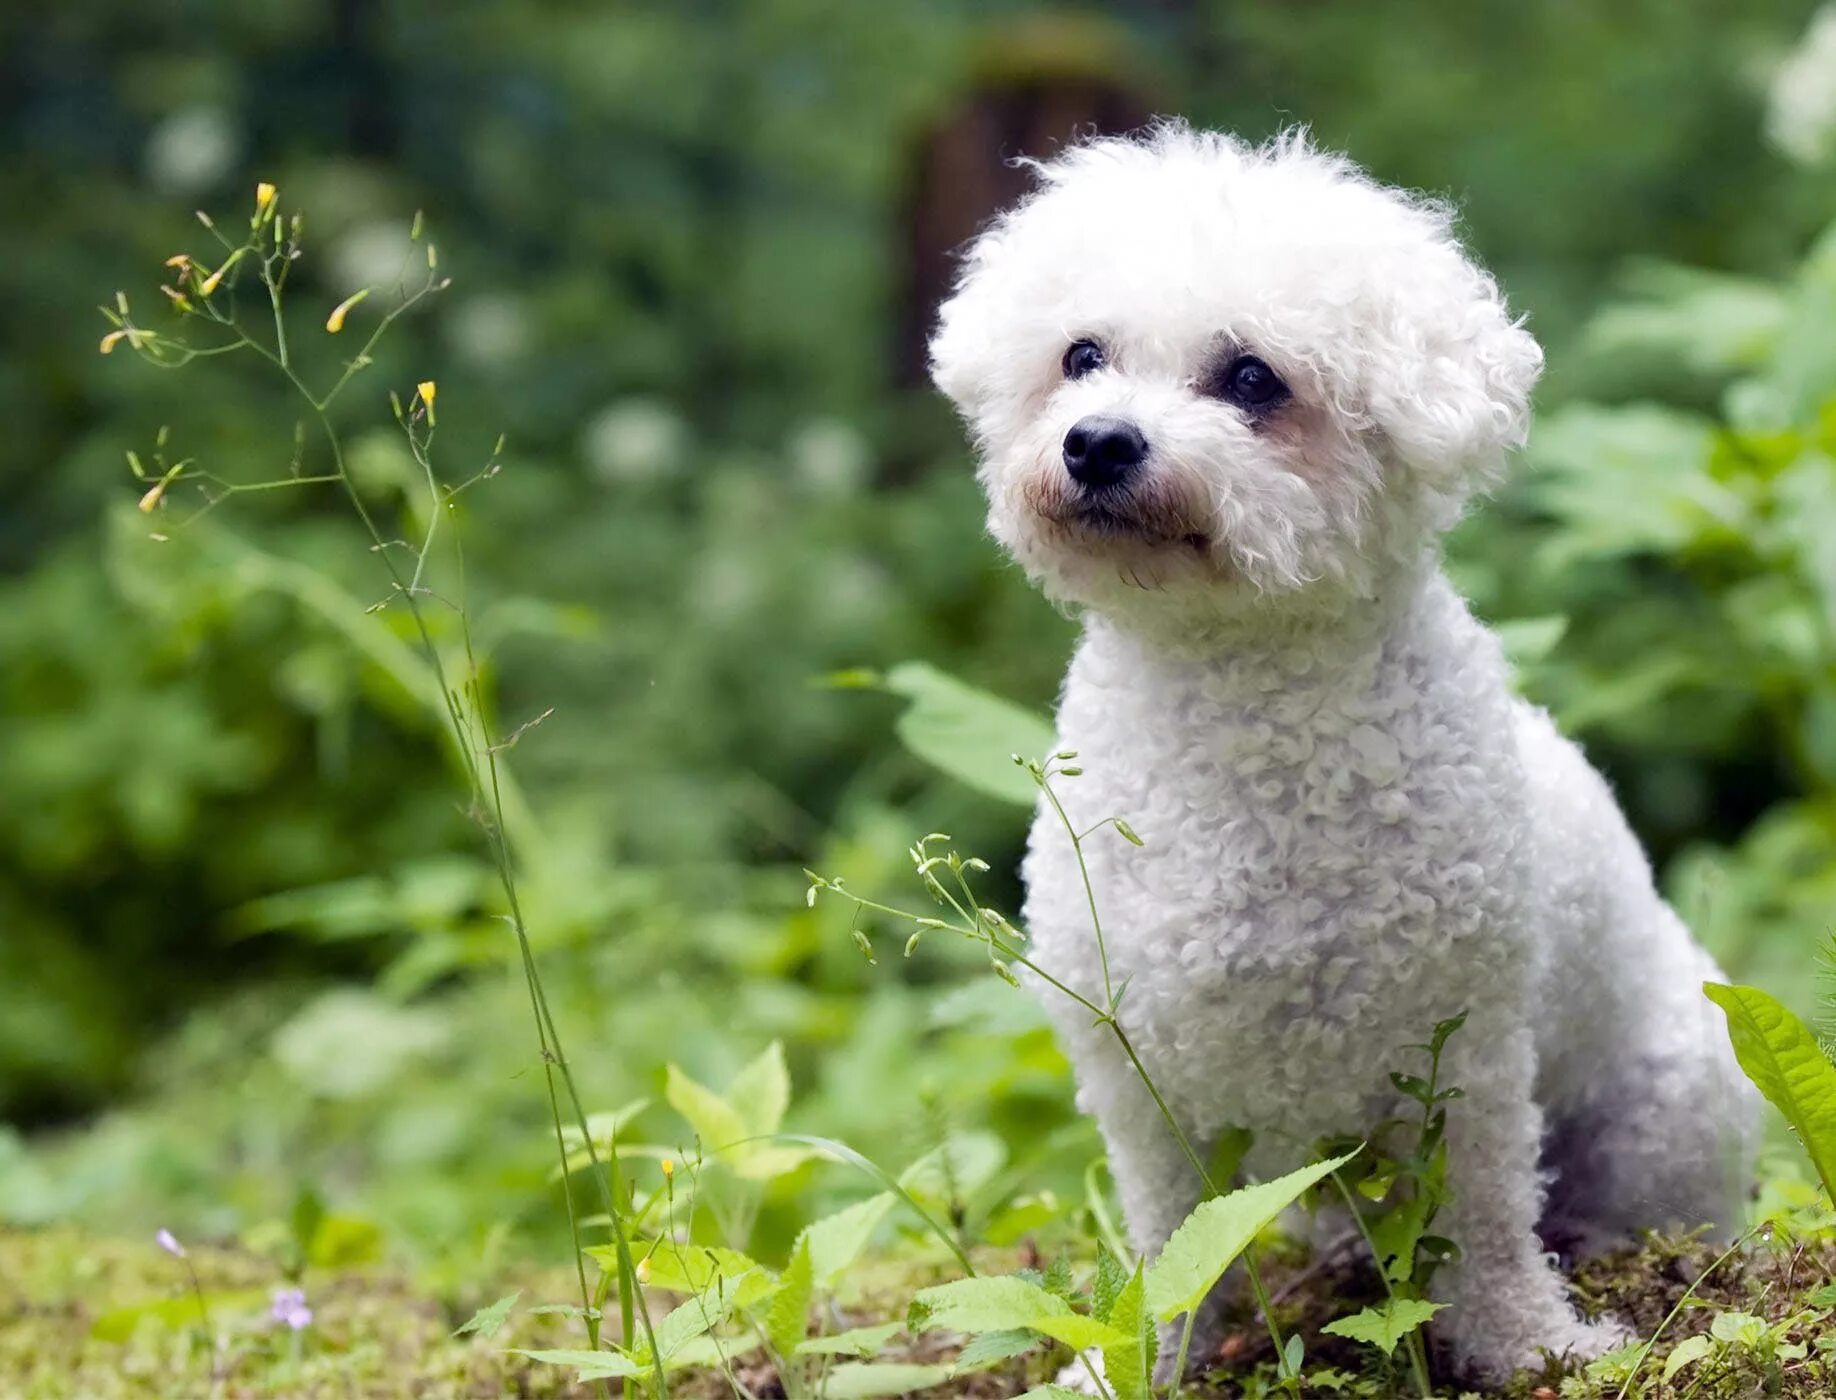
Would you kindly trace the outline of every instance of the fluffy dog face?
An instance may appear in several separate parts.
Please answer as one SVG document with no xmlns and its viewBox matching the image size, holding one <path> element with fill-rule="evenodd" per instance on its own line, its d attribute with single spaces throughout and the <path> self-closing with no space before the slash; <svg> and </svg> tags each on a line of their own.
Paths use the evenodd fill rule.
<svg viewBox="0 0 1836 1400">
<path fill-rule="evenodd" d="M 1109 612 L 1280 606 L 1285 599 L 1371 593 L 1388 564 L 1417 557 L 1521 440 L 1542 353 L 1507 311 L 1493 281 L 1461 252 L 1444 209 L 1374 184 L 1343 159 L 1313 151 L 1297 136 L 1254 150 L 1228 138 L 1165 125 L 1142 141 L 1097 141 L 1039 167 L 1040 188 L 971 245 L 956 293 L 944 306 L 931 348 L 934 379 L 967 418 L 977 440 L 992 532 L 1052 597 Z"/>
</svg>

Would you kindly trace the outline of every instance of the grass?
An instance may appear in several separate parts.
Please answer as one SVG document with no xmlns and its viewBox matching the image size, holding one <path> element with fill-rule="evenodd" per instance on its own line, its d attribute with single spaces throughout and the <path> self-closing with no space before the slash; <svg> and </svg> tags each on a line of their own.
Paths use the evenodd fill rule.
<svg viewBox="0 0 1836 1400">
<path fill-rule="evenodd" d="M 147 1242 L 104 1239 L 63 1226 L 42 1232 L 0 1232 L 0 1395 L 49 1400 L 151 1400 L 175 1396 L 418 1397 L 429 1400 L 514 1396 L 551 1400 L 602 1393 L 572 1380 L 572 1372 L 515 1355 L 517 1350 L 568 1346 L 578 1338 L 577 1321 L 528 1311 L 542 1301 L 565 1299 L 574 1281 L 568 1269 L 532 1270 L 497 1281 L 490 1293 L 522 1290 L 519 1304 L 494 1336 L 452 1334 L 486 1296 L 441 1298 L 388 1268 L 309 1272 L 303 1282 L 315 1319 L 297 1336 L 268 1317 L 271 1294 L 287 1284 L 267 1258 L 235 1247 L 197 1247 L 190 1251 L 221 1342 L 213 1374 L 184 1267 Z M 1721 1400 L 1754 1394 L 1806 1398 L 1831 1394 L 1823 1363 L 1836 1346 L 1836 1331 L 1820 1298 L 1836 1273 L 1836 1241 L 1744 1249 L 1695 1288 L 1697 1301 L 1666 1334 L 1628 1393 L 1668 1399 Z M 1269 1254 L 1266 1279 L 1284 1330 L 1308 1339 L 1307 1394 L 1389 1397 L 1404 1383 L 1364 1348 L 1319 1333 L 1321 1325 L 1379 1292 L 1371 1272 L 1350 1255 L 1318 1261 L 1278 1250 Z M 1647 1338 L 1719 1251 L 1698 1240 L 1658 1240 L 1585 1266 L 1573 1282 L 1578 1303 L 1588 1312 L 1612 1311 Z M 899 1318 L 912 1291 L 942 1276 L 938 1263 L 884 1257 L 866 1262 L 831 1324 L 854 1327 Z M 1243 1308 L 1212 1367 L 1187 1392 L 1208 1400 L 1261 1391 L 1276 1375 L 1267 1334 Z M 1745 1314 L 1777 1332 L 1787 1356 L 1768 1361 L 1763 1348 L 1730 1344 L 1679 1373 L 1670 1386 L 1652 1385 L 1673 1345 L 1708 1330 L 1715 1318 Z M 927 1391 L 941 1400 L 999 1400 L 1048 1381 L 1066 1354 L 1043 1347 Z M 1608 1365 L 1522 1376 L 1504 1393 L 1516 1400 L 1590 1400 L 1616 1394 L 1623 1374 Z M 959 1342 L 947 1333 L 899 1338 L 877 1361 L 924 1365 L 950 1360 Z M 735 1380 L 758 1400 L 782 1395 L 769 1365 L 755 1356 L 735 1358 Z M 678 1375 L 671 1390 L 694 1400 L 732 1393 L 725 1378 L 707 1371 Z M 1023 1248 L 985 1262 L 994 1269 L 1028 1262 Z"/>
</svg>

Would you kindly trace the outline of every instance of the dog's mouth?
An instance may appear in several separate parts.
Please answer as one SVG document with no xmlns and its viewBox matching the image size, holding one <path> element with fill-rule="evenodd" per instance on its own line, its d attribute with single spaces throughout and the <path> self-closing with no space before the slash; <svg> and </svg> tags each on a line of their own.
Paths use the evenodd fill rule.
<svg viewBox="0 0 1836 1400">
<path fill-rule="evenodd" d="M 1157 549 L 1176 549 L 1209 556 L 1213 542 L 1211 536 L 1165 502 L 1105 491 L 1068 498 L 1054 493 L 1051 499 L 1034 501 L 1037 516 L 1065 536 L 1084 544 L 1135 544 Z"/>
</svg>

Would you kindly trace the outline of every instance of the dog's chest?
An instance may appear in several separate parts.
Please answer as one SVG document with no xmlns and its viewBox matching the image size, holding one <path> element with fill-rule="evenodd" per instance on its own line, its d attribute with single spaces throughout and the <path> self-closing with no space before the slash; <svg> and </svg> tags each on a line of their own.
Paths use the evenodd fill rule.
<svg viewBox="0 0 1836 1400">
<path fill-rule="evenodd" d="M 1221 1065 L 1257 1068 L 1272 1100 L 1361 1044 L 1418 1041 L 1434 1019 L 1457 1009 L 1458 979 L 1501 953 L 1489 944 L 1513 895 L 1513 760 L 1495 736 L 1505 699 L 1497 678 L 1436 660 L 1446 634 L 1419 648 L 1405 635 L 1383 646 L 1262 677 L 1196 665 L 1143 668 L 1140 655 L 1087 640 L 1067 681 L 1058 737 L 1085 771 L 1054 786 L 1079 831 L 1121 816 L 1145 842 L 1137 849 L 1106 827 L 1083 842 L 1116 984 L 1127 982 L 1122 1015 L 1146 1055 L 1172 1077 L 1193 1076 L 1197 1096 Z M 1088 992 L 1101 985 L 1076 853 L 1049 810 L 1035 824 L 1025 871 L 1035 957 L 1055 975 Z"/>
</svg>

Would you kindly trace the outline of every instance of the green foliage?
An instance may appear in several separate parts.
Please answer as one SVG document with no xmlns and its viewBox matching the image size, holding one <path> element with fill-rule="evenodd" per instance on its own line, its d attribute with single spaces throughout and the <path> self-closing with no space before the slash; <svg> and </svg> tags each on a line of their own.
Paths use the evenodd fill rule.
<svg viewBox="0 0 1836 1400">
<path fill-rule="evenodd" d="M 1202 1203 L 1172 1235 L 1146 1273 L 1144 1299 L 1147 1310 L 1163 1322 L 1197 1308 L 1223 1274 L 1262 1229 L 1317 1182 L 1347 1164 L 1357 1154 L 1353 1152 L 1320 1161 L 1270 1181 L 1258 1183 Z"/>
<path fill-rule="evenodd" d="M 1808 1027 L 1776 999 L 1756 988 L 1705 984 L 1705 993 L 1724 1011 L 1735 1053 L 1744 1072 L 1783 1116 L 1804 1147 L 1830 1199 L 1836 1202 L 1836 1069 Z"/>
<path fill-rule="evenodd" d="M 1417 1298 L 1394 1296 L 1382 1303 L 1368 1307 L 1356 1314 L 1327 1323 L 1322 1330 L 1330 1335 L 1341 1336 L 1367 1344 L 1386 1357 L 1392 1355 L 1399 1342 L 1413 1333 L 1446 1306 Z"/>
</svg>

